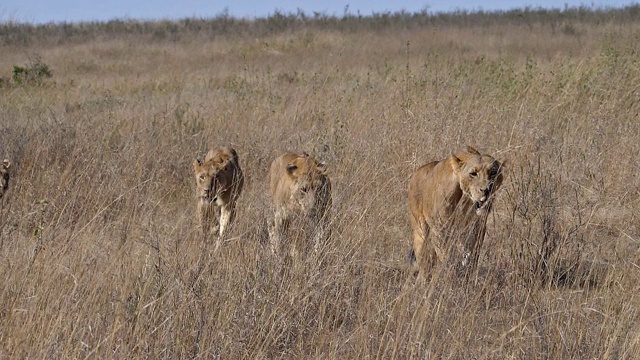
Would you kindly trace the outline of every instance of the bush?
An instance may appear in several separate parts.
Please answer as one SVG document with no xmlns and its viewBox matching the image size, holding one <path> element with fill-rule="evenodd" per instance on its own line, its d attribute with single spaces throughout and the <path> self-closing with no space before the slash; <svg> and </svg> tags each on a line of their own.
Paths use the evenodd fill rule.
<svg viewBox="0 0 640 360">
<path fill-rule="evenodd" d="M 36 57 L 34 60 L 30 61 L 29 65 L 25 67 L 19 66 L 14 65 L 13 70 L 12 77 L 12 81 L 16 84 L 41 84 L 44 79 L 52 77 L 52 73 L 48 65 L 42 62 L 40 58 Z"/>
</svg>

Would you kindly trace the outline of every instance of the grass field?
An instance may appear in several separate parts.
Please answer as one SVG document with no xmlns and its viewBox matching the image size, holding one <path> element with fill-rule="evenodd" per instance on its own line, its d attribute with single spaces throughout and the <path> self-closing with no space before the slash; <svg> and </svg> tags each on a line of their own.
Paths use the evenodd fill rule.
<svg viewBox="0 0 640 360">
<path fill-rule="evenodd" d="M 637 6 L 618 11 L 518 12 L 503 14 L 459 14 L 430 17 L 424 14 L 382 14 L 369 18 L 341 19 L 278 14 L 255 23 L 225 18 L 149 23 L 126 22 L 35 26 L 6 23 L 0 25 L 0 157 L 13 160 L 11 186 L 0 203 L 0 358 L 269 358 L 634 359 L 640 354 L 640 107 L 640 12 Z M 405 193 L 411 172 L 425 162 L 443 158 L 467 144 L 507 162 L 507 175 L 490 219 L 476 277 L 467 282 L 446 274 L 427 285 L 416 284 L 408 273 L 407 253 L 411 237 Z M 270 161 L 285 150 L 306 151 L 328 164 L 333 188 L 332 234 L 320 252 L 292 262 L 269 254 L 266 225 L 273 215 L 267 178 Z M 226 144 L 236 146 L 246 178 L 236 223 L 218 252 L 199 235 L 195 215 L 195 184 L 191 163 L 210 148 Z"/>
</svg>

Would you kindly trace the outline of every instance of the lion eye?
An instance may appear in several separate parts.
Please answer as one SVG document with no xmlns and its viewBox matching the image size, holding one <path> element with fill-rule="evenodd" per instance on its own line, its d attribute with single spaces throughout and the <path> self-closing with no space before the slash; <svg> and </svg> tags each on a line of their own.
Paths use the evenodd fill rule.
<svg viewBox="0 0 640 360">
<path fill-rule="evenodd" d="M 199 179 L 202 180 L 206 179 L 205 178 L 205 177 L 202 173 L 200 176 L 199 174 Z"/>
<path fill-rule="evenodd" d="M 477 177 L 478 173 L 477 175 L 477 172 L 473 171 L 475 172 L 472 172 L 469 174 L 471 178 L 473 178 Z"/>
</svg>

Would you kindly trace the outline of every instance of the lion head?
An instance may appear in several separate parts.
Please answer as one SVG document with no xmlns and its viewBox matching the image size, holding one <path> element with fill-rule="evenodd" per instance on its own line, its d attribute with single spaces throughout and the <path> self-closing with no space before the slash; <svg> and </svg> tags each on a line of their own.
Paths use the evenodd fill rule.
<svg viewBox="0 0 640 360">
<path fill-rule="evenodd" d="M 291 183 L 291 197 L 295 203 L 299 204 L 301 211 L 307 213 L 314 209 L 319 208 L 318 205 L 322 203 L 326 192 L 324 188 L 327 184 L 326 177 L 326 167 L 325 163 L 317 161 L 304 152 L 303 155 L 293 159 L 287 164 L 286 169 L 287 175 L 293 180 Z"/>
<path fill-rule="evenodd" d="M 504 165 L 496 160 L 492 156 L 480 154 L 476 149 L 468 146 L 466 151 L 457 152 L 453 157 L 453 164 L 454 172 L 458 179 L 460 187 L 464 195 L 472 201 L 474 209 L 478 215 L 483 215 L 490 211 L 494 193 L 501 185 L 503 180 L 502 171 Z"/>
<path fill-rule="evenodd" d="M 237 162 L 237 154 L 234 149 L 228 148 L 224 148 L 219 151 L 212 150 L 208 152 L 204 160 L 196 159 L 193 163 L 197 187 L 197 195 L 200 200 L 206 203 L 221 205 L 219 195 L 223 192 L 231 188 L 233 184 L 233 172 L 232 165 Z"/>
<path fill-rule="evenodd" d="M 4 194 L 8 188 L 9 184 L 10 174 L 9 175 L 9 170 L 11 166 L 11 162 L 9 160 L 5 159 L 2 163 L 0 167 L 0 199 Z"/>
</svg>

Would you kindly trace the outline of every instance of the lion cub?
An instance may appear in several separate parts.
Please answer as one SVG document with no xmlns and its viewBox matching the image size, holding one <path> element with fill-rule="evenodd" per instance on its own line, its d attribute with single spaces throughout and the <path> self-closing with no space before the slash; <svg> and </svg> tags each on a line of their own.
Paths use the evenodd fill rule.
<svg viewBox="0 0 640 360">
<path fill-rule="evenodd" d="M 313 246 L 316 251 L 322 239 L 326 238 L 328 227 L 328 212 L 331 207 L 331 183 L 326 174 L 326 164 L 317 161 L 306 153 L 298 154 L 288 152 L 274 159 L 270 168 L 270 191 L 275 207 L 275 220 L 269 231 L 269 235 L 272 253 L 277 253 L 282 240 L 283 235 L 293 220 L 300 221 L 296 224 L 311 225 L 313 233 Z M 296 253 L 294 245 L 292 253 Z"/>
<path fill-rule="evenodd" d="M 216 244 L 218 248 L 221 239 L 235 215 L 236 203 L 242 191 L 244 179 L 236 150 L 230 147 L 223 147 L 216 150 L 210 150 L 203 161 L 199 159 L 194 160 L 193 165 L 197 187 L 197 217 L 205 237 L 212 233 L 219 236 Z"/>
<path fill-rule="evenodd" d="M 494 195 L 503 182 L 503 164 L 488 155 L 483 155 L 469 145 L 465 151 L 459 151 L 445 160 L 431 162 L 417 169 L 410 180 L 408 190 L 408 202 L 413 235 L 413 254 L 415 267 L 421 277 L 425 276 L 437 262 L 444 263 L 449 257 L 449 251 L 457 250 L 461 256 L 457 265 L 467 273 L 475 267 L 485 235 L 487 216 L 490 210 Z"/>
<path fill-rule="evenodd" d="M 9 170 L 11 166 L 11 161 L 4 159 L 0 167 L 0 197 L 1 199 L 6 191 L 7 191 L 9 184 L 10 175 Z"/>
</svg>

